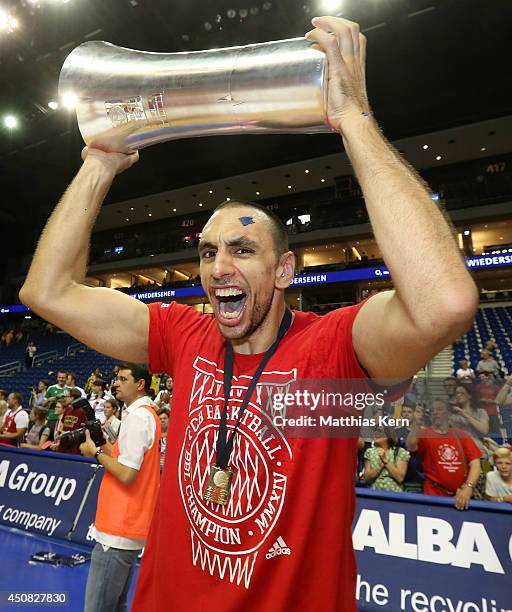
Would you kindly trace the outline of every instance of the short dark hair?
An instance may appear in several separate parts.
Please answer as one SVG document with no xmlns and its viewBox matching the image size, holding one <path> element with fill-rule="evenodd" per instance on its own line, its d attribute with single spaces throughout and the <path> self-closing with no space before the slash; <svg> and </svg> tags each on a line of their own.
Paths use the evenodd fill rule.
<svg viewBox="0 0 512 612">
<path fill-rule="evenodd" d="M 152 377 L 148 370 L 147 366 L 144 364 L 139 364 L 127 362 L 121 362 L 117 364 L 120 370 L 130 370 L 133 377 L 136 381 L 143 379 L 145 383 L 144 389 L 148 394 L 151 387 Z"/>
<path fill-rule="evenodd" d="M 120 408 L 116 399 L 112 397 L 107 398 L 104 403 L 109 403 L 113 408 L 115 412 Z"/>
<path fill-rule="evenodd" d="M 12 391 L 10 395 L 12 395 L 14 399 L 16 399 L 19 404 L 21 405 L 22 401 L 22 397 L 20 393 L 15 391 L 13 393 Z"/>
<path fill-rule="evenodd" d="M 82 398 L 81 391 L 75 387 L 70 390 L 70 397 L 74 400 Z"/>
<path fill-rule="evenodd" d="M 102 390 L 104 391 L 106 388 L 106 382 L 101 379 L 95 379 L 91 384 L 91 386 L 101 386 Z"/>
<path fill-rule="evenodd" d="M 64 369 L 58 369 L 57 374 L 58 375 L 60 373 L 64 373 L 67 377 L 68 371 Z"/>
<path fill-rule="evenodd" d="M 75 382 L 76 384 L 77 379 L 76 375 L 72 372 L 67 372 L 67 376 L 72 378 Z"/>
<path fill-rule="evenodd" d="M 268 218 L 271 223 L 275 252 L 278 257 L 287 252 L 289 248 L 288 234 L 285 226 L 279 217 L 272 211 L 260 204 L 248 201 L 240 200 L 226 200 L 220 204 L 214 209 L 214 213 L 225 208 L 236 208 L 242 206 L 252 208 L 261 212 Z"/>
</svg>

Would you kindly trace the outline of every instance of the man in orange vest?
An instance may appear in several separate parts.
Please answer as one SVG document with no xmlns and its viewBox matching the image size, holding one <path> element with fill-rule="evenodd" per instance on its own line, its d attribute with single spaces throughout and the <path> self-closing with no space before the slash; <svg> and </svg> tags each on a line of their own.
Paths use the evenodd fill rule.
<svg viewBox="0 0 512 612">
<path fill-rule="evenodd" d="M 159 443 L 161 432 L 160 421 L 150 403 L 148 393 L 151 383 L 151 376 L 144 365 L 121 363 L 115 383 L 117 399 L 126 406 L 123 412 L 119 436 L 114 445 L 107 443 L 98 448 L 86 430 L 86 440 L 80 447 L 81 454 L 88 457 L 95 457 L 105 470 L 98 497 L 98 502 L 93 535 L 97 541 L 93 551 L 85 596 L 85 612 L 102 612 L 127 609 L 127 598 L 137 559 L 145 544 L 158 494 L 160 479 L 160 464 Z"/>
</svg>

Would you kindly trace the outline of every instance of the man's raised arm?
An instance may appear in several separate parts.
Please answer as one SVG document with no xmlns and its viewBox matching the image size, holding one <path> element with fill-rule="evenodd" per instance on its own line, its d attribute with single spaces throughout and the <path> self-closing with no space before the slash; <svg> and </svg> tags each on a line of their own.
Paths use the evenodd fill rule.
<svg viewBox="0 0 512 612">
<path fill-rule="evenodd" d="M 449 223 L 432 198 L 432 194 L 418 175 L 383 136 L 371 113 L 367 97 L 365 80 L 366 40 L 355 23 L 331 17 L 313 19 L 314 29 L 305 36 L 326 52 L 329 67 L 328 118 L 331 125 L 342 135 L 345 148 L 363 192 L 374 234 L 385 262 L 391 273 L 395 289 L 376 295 L 361 308 L 354 322 L 353 341 L 358 358 L 373 378 L 407 378 L 415 373 L 440 350 L 465 332 L 470 325 L 478 304 L 477 290 L 460 254 Z"/>
<path fill-rule="evenodd" d="M 137 161 L 139 154 L 109 153 L 90 147 L 84 155 L 84 163 L 51 216 L 42 234 L 27 277 L 20 293 L 20 300 L 45 319 L 63 329 L 78 340 L 101 352 L 117 358 L 139 363 L 147 363 L 148 349 L 149 312 L 146 305 L 120 292 L 106 288 L 90 288 L 83 284 L 86 275 L 91 233 L 98 214 L 115 176 Z"/>
</svg>

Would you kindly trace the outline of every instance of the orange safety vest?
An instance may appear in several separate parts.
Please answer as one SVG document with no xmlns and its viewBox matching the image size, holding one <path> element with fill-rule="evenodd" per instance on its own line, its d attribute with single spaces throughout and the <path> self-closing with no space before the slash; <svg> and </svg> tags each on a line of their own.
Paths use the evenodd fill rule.
<svg viewBox="0 0 512 612">
<path fill-rule="evenodd" d="M 141 406 L 152 414 L 156 424 L 155 438 L 152 447 L 147 450 L 137 477 L 131 484 L 123 484 L 106 470 L 99 491 L 95 525 L 96 529 L 108 534 L 129 538 L 146 538 L 148 533 L 159 490 L 160 480 L 160 458 L 159 443 L 161 432 L 160 420 L 151 406 Z M 111 456 L 116 458 L 120 455 L 118 438 L 114 445 Z"/>
</svg>

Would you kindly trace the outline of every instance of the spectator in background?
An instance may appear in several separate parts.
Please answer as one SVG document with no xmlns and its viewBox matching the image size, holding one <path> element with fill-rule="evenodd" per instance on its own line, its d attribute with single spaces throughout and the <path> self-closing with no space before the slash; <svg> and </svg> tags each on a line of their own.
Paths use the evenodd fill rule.
<svg viewBox="0 0 512 612">
<path fill-rule="evenodd" d="M 414 423 L 407 441 L 408 450 L 412 453 L 417 453 L 422 457 L 425 474 L 424 493 L 429 495 L 440 496 L 455 496 L 455 507 L 460 510 L 467 510 L 475 486 L 481 474 L 480 460 L 481 452 L 472 439 L 466 432 L 450 428 L 450 416 L 449 405 L 446 400 L 436 399 L 429 404 L 432 426 L 420 430 L 419 423 Z"/>
<path fill-rule="evenodd" d="M 25 365 L 27 369 L 33 367 L 33 362 L 37 352 L 37 348 L 34 342 L 32 340 L 28 342 L 28 344 L 26 348 L 25 361 Z"/>
<path fill-rule="evenodd" d="M 487 455 L 487 450 L 483 442 L 483 438 L 489 433 L 489 417 L 487 413 L 484 409 L 478 407 L 478 401 L 474 396 L 474 390 L 472 386 L 467 384 L 461 384 L 456 387 L 456 395 L 455 393 L 456 404 L 451 408 L 450 425 L 453 428 L 460 429 L 467 432 L 476 444 L 485 458 Z"/>
<path fill-rule="evenodd" d="M 158 408 L 157 412 L 161 425 L 160 450 L 160 471 L 163 471 L 166 450 L 167 438 L 167 433 L 169 422 L 169 410 L 164 408 Z"/>
<path fill-rule="evenodd" d="M 4 389 L 0 389 L 0 400 L 6 400 L 6 391 Z"/>
<path fill-rule="evenodd" d="M 486 372 L 492 375 L 496 378 L 498 378 L 500 373 L 498 364 L 491 354 L 489 350 L 481 350 L 480 356 L 481 358 L 477 365 L 477 373 Z"/>
<path fill-rule="evenodd" d="M 459 368 L 456 373 L 456 377 L 459 381 L 466 380 L 472 380 L 476 378 L 474 370 L 470 367 L 468 362 L 465 358 L 459 361 Z"/>
<path fill-rule="evenodd" d="M 121 423 L 120 419 L 117 417 L 118 405 L 117 400 L 111 398 L 104 401 L 104 409 L 105 421 L 102 425 L 103 430 L 110 444 L 114 444 L 114 443 L 118 436 Z"/>
<path fill-rule="evenodd" d="M 31 393 L 29 400 L 29 406 L 31 409 L 35 407 L 41 406 L 45 406 L 46 398 L 46 394 L 49 386 L 48 382 L 44 380 L 40 380 L 38 383 L 37 392 L 35 388 L 32 388 Z"/>
<path fill-rule="evenodd" d="M 109 390 L 113 397 L 115 397 L 115 387 L 114 383 L 116 382 L 118 373 L 119 373 L 119 366 L 115 365 L 111 372 L 110 377 Z"/>
<path fill-rule="evenodd" d="M 99 420 L 103 424 L 105 421 L 104 407 L 105 399 L 105 393 L 106 383 L 100 379 L 96 379 L 91 386 L 92 390 L 90 402 L 91 407 L 94 409 L 95 414 L 95 418 Z"/>
<path fill-rule="evenodd" d="M 70 454 L 80 455 L 79 448 L 69 444 L 68 440 L 64 437 L 66 433 L 73 431 L 82 427 L 87 419 L 87 415 L 81 404 L 87 404 L 87 400 L 82 400 L 79 389 L 72 389 L 71 393 L 74 395 L 73 400 L 69 399 L 63 403 L 63 413 L 61 419 L 61 424 L 59 428 L 58 451 Z"/>
<path fill-rule="evenodd" d="M 377 426 L 373 435 L 373 447 L 367 449 L 364 455 L 364 469 L 362 478 L 372 489 L 383 490 L 398 492 L 403 492 L 403 482 L 406 474 L 409 457 L 409 453 L 403 448 L 398 445 L 398 440 L 396 435 L 392 428 Z"/>
<path fill-rule="evenodd" d="M 55 406 L 57 401 L 61 401 L 70 396 L 70 388 L 66 385 L 67 377 L 67 372 L 64 370 L 58 370 L 57 375 L 57 384 L 52 385 L 47 389 L 46 396 L 47 403 L 44 405 L 49 409 L 48 420 L 49 425 L 57 419 L 55 412 Z"/>
<path fill-rule="evenodd" d="M 12 392 L 7 396 L 8 411 L 5 416 L 3 428 L 0 434 L 0 443 L 15 446 L 19 446 L 27 430 L 29 422 L 29 418 L 28 413 L 22 408 L 22 398 L 20 393 L 16 392 Z"/>
<path fill-rule="evenodd" d="M 173 380 L 171 377 L 167 377 L 165 381 L 165 389 L 160 390 L 157 395 L 155 399 L 155 403 L 158 408 L 164 408 L 170 411 L 171 407 L 172 397 L 173 384 Z"/>
<path fill-rule="evenodd" d="M 500 435 L 500 424 L 498 408 L 496 400 L 496 397 L 499 391 L 499 386 L 494 383 L 494 379 L 488 372 L 483 372 L 479 374 L 479 378 L 477 388 L 480 409 L 481 408 L 486 411 L 489 421 L 489 433 Z"/>
<path fill-rule="evenodd" d="M 495 344 L 494 340 L 488 340 L 486 343 L 485 348 L 489 353 L 493 354 L 496 348 L 496 344 Z"/>
<path fill-rule="evenodd" d="M 505 380 L 505 382 L 499 391 L 495 399 L 497 405 L 501 406 L 508 405 L 512 405 L 512 375 L 509 375 Z"/>
<path fill-rule="evenodd" d="M 46 421 L 48 414 L 48 409 L 39 406 L 32 408 L 29 416 L 30 418 L 30 423 L 25 437 L 25 441 L 19 445 L 23 448 L 27 448 L 37 450 L 42 450 L 44 443 L 48 440 L 50 433 L 50 428 L 46 425 Z"/>
<path fill-rule="evenodd" d="M 417 423 L 420 427 L 424 427 L 428 426 L 428 419 L 424 407 L 421 403 L 417 403 L 414 409 L 414 414 L 413 423 Z"/>
<path fill-rule="evenodd" d="M 54 411 L 56 419 L 52 421 L 47 420 L 47 425 L 50 429 L 49 438 L 53 443 L 50 447 L 51 450 L 57 451 L 58 447 L 59 439 L 62 432 L 63 422 L 63 417 L 65 409 L 65 400 L 60 400 L 55 403 Z"/>
<path fill-rule="evenodd" d="M 406 448 L 406 441 L 413 423 L 416 406 L 416 401 L 410 396 L 406 395 L 403 400 L 399 417 L 405 421 L 407 421 L 407 425 L 403 425 L 395 430 L 399 445 Z"/>
<path fill-rule="evenodd" d="M 76 375 L 72 372 L 68 372 L 67 377 L 66 383 L 67 385 L 70 389 L 74 388 L 79 390 L 80 392 L 80 397 L 84 399 L 88 398 L 87 397 L 84 389 L 78 386 L 77 383 Z"/>
<path fill-rule="evenodd" d="M 396 429 L 396 433 L 399 446 L 407 450 L 407 439 L 411 431 L 414 421 L 423 424 L 423 410 L 422 406 L 416 403 L 415 398 L 406 395 L 401 408 L 400 418 L 406 420 L 408 424 Z M 404 481 L 404 492 L 410 492 L 421 493 L 423 489 L 424 474 L 421 457 L 417 454 L 410 457 L 407 465 L 407 469 Z M 416 410 L 419 405 L 420 409 Z"/>
<path fill-rule="evenodd" d="M 458 382 L 457 378 L 453 376 L 449 376 L 444 379 L 443 384 L 444 389 L 446 396 L 446 398 L 449 404 L 456 404 L 455 396 L 455 392 Z"/>
<path fill-rule="evenodd" d="M 160 374 L 154 374 L 152 375 L 151 388 L 154 392 L 154 395 L 150 396 L 153 401 L 155 400 L 155 396 L 157 395 L 160 390 L 160 385 L 162 378 L 162 374 L 158 373 Z"/>
<path fill-rule="evenodd" d="M 507 447 L 500 447 L 494 451 L 493 456 L 495 470 L 486 474 L 486 495 L 491 501 L 504 502 L 512 502 L 512 450 Z"/>
<path fill-rule="evenodd" d="M 8 405 L 5 399 L 0 399 L 0 431 L 2 431 L 6 415 L 7 415 L 8 409 L 9 411 Z"/>
<path fill-rule="evenodd" d="M 90 375 L 86 383 L 85 388 L 86 393 L 89 395 L 92 393 L 92 386 L 95 380 L 103 380 L 103 373 L 100 368 L 96 368 Z"/>
</svg>

